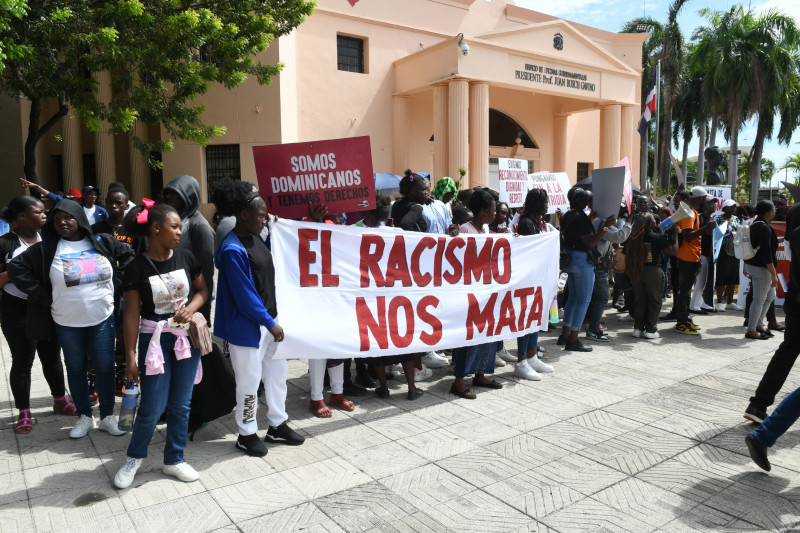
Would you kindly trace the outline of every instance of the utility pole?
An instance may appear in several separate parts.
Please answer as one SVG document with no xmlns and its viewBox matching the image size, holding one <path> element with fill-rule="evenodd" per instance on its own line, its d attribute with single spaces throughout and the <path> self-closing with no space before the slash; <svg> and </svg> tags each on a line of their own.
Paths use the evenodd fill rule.
<svg viewBox="0 0 800 533">
<path fill-rule="evenodd" d="M 659 59 L 657 64 L 656 81 L 656 117 L 655 126 L 656 130 L 655 134 L 654 157 L 654 162 L 653 183 L 658 187 L 658 176 L 659 154 L 660 105 L 660 86 L 661 60 Z"/>
</svg>

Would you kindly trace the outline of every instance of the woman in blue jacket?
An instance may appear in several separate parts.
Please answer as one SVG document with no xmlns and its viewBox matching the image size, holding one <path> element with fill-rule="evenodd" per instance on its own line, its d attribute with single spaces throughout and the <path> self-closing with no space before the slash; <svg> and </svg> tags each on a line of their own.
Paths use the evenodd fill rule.
<svg viewBox="0 0 800 533">
<path fill-rule="evenodd" d="M 239 430 L 236 446 L 250 456 L 264 456 L 268 450 L 256 434 L 257 393 L 260 380 L 264 383 L 269 427 L 265 442 L 300 445 L 305 439 L 288 427 L 285 406 L 287 391 L 288 362 L 274 357 L 278 343 L 284 339 L 284 331 L 276 321 L 277 315 L 274 280 L 274 266 L 271 253 L 260 236 L 265 224 L 267 209 L 265 202 L 249 183 L 225 179 L 216 184 L 212 199 L 220 216 L 236 216 L 236 224 L 221 243 L 215 254 L 215 264 L 219 270 L 214 329 L 215 335 L 229 342 L 231 360 L 236 380 L 236 406 L 235 417 Z"/>
</svg>

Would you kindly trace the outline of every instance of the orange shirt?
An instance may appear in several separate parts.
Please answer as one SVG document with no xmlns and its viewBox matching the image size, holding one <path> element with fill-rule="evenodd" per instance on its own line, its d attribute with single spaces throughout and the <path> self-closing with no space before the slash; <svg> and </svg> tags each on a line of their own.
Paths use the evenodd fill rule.
<svg viewBox="0 0 800 533">
<path fill-rule="evenodd" d="M 701 255 L 701 237 L 697 236 L 694 240 L 690 241 L 683 239 L 677 253 L 677 258 L 689 262 L 699 262 Z M 685 218 L 677 222 L 676 225 L 681 231 L 688 229 L 696 232 L 699 228 L 699 215 L 697 211 L 693 210 L 693 216 L 689 218 Z"/>
</svg>

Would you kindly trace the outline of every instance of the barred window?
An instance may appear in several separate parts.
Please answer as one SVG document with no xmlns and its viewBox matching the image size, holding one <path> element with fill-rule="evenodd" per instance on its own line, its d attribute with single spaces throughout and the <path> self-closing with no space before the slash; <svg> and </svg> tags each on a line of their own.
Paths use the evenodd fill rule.
<svg viewBox="0 0 800 533">
<path fill-rule="evenodd" d="M 207 185 L 209 194 L 213 191 L 215 183 L 226 177 L 241 180 L 240 147 L 237 143 L 230 145 L 210 145 L 206 147 L 206 155 Z"/>
<path fill-rule="evenodd" d="M 337 35 L 337 52 L 338 70 L 359 73 L 365 73 L 364 50 L 364 40 L 357 38 Z"/>
</svg>

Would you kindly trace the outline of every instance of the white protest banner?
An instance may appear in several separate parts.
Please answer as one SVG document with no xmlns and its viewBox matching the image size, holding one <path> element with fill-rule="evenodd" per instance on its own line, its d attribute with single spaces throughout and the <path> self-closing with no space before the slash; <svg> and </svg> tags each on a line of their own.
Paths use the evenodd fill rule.
<svg viewBox="0 0 800 533">
<path fill-rule="evenodd" d="M 528 174 L 528 189 L 538 188 L 543 189 L 548 192 L 548 213 L 553 214 L 559 207 L 565 214 L 569 209 L 569 203 L 567 199 L 567 193 L 571 186 L 568 175 L 563 172 L 556 173 L 541 172 Z"/>
<path fill-rule="evenodd" d="M 500 202 L 504 202 L 510 207 L 519 207 L 523 205 L 528 188 L 527 170 L 528 166 L 527 160 L 512 159 L 504 158 L 498 158 L 499 198 Z"/>
<path fill-rule="evenodd" d="M 604 219 L 611 215 L 618 216 L 620 208 L 624 188 L 625 176 L 625 167 L 616 167 L 596 169 L 592 171 L 592 180 L 593 208 L 599 218 Z"/>
<path fill-rule="evenodd" d="M 633 186 L 632 181 L 632 174 L 627 156 L 615 165 L 615 167 L 621 167 L 625 168 L 625 174 L 623 192 L 623 196 L 626 202 L 628 209 L 628 214 L 632 213 Z"/>
<path fill-rule="evenodd" d="M 280 220 L 270 222 L 278 315 L 286 339 L 278 347 L 277 358 L 331 358 L 372 357 L 405 353 L 414 353 L 473 345 L 521 336 L 547 327 L 548 308 L 557 290 L 559 246 L 559 232 L 522 237 L 505 234 L 449 236 Z"/>
<path fill-rule="evenodd" d="M 721 211 L 723 202 L 726 200 L 731 199 L 731 186 L 724 187 L 720 187 L 706 186 L 705 188 L 709 196 L 712 197 L 715 204 L 716 211 Z"/>
</svg>

